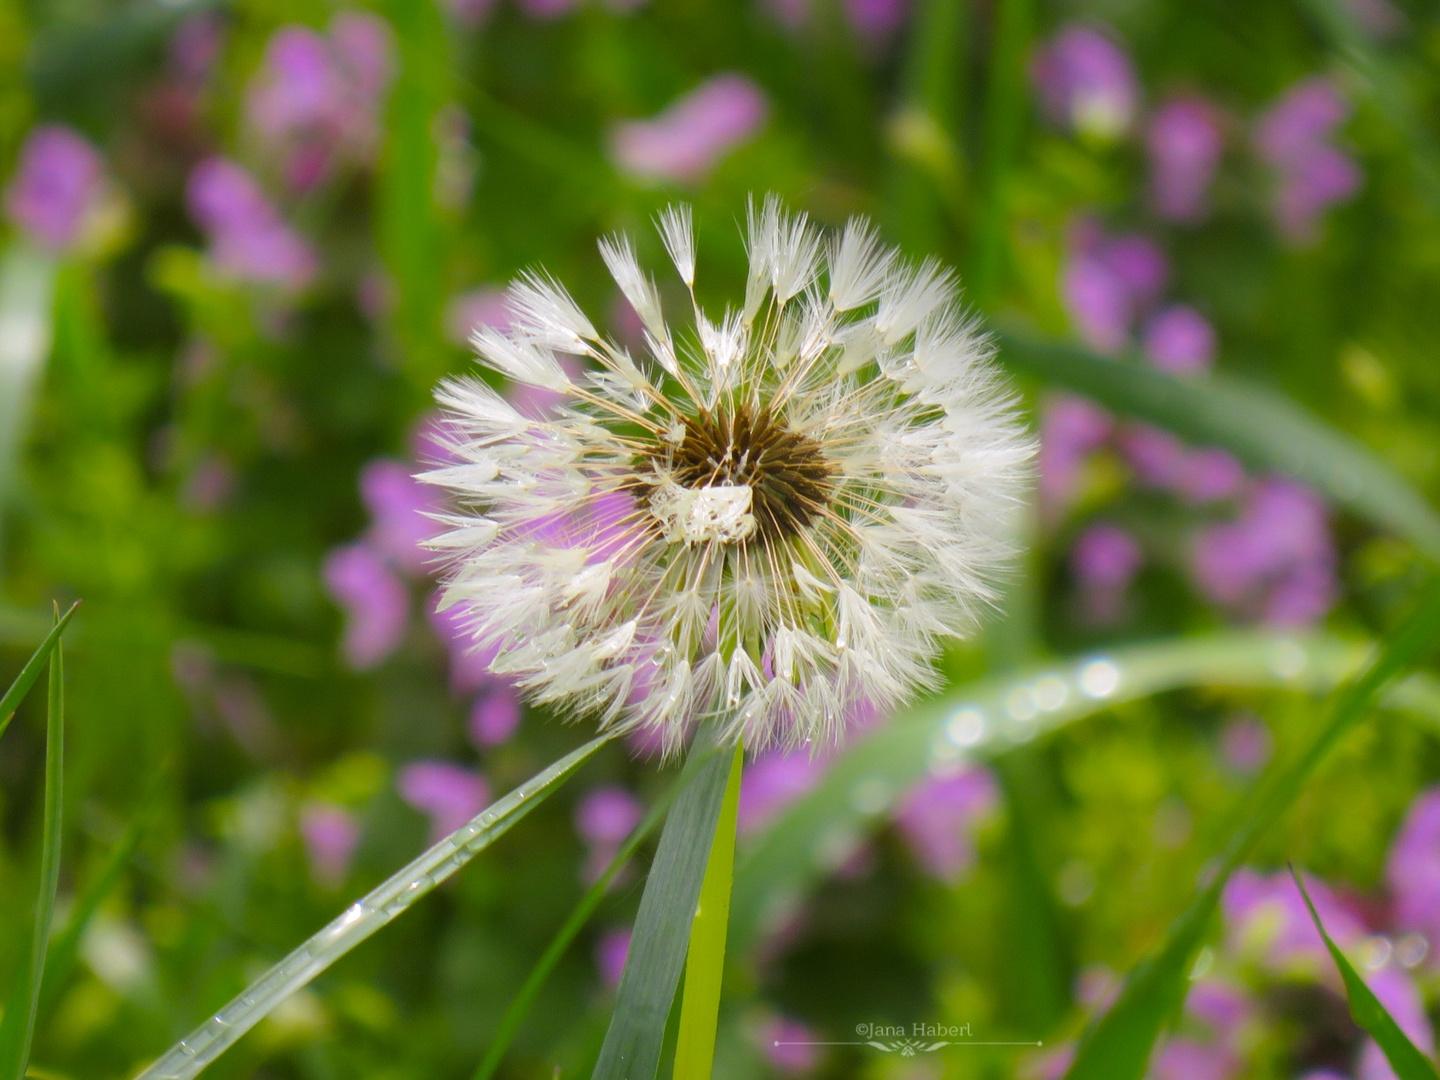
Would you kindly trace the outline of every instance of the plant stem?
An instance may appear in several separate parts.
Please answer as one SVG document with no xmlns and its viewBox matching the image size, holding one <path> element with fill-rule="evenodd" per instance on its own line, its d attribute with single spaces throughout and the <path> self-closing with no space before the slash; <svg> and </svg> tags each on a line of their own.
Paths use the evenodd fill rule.
<svg viewBox="0 0 1440 1080">
<path fill-rule="evenodd" d="M 708 1080 L 712 1068 L 721 991 L 733 874 L 739 794 L 744 750 L 738 745 L 733 755 L 723 803 L 714 836 L 690 936 L 673 1075 L 674 1080 Z"/>
</svg>

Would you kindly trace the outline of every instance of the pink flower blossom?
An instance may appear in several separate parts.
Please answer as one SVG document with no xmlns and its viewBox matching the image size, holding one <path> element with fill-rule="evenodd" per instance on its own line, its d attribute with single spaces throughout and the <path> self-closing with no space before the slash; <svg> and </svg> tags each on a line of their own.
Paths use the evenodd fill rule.
<svg viewBox="0 0 1440 1080">
<path fill-rule="evenodd" d="M 398 780 L 398 791 L 404 801 L 431 819 L 430 842 L 435 843 L 463 825 L 485 808 L 488 801 L 488 785 L 478 773 L 449 762 L 437 761 L 414 761 L 401 768 Z"/>
<path fill-rule="evenodd" d="M 1150 160 L 1152 201 L 1160 217 L 1179 222 L 1194 222 L 1203 218 L 1208 208 L 1208 192 L 1220 162 L 1223 149 L 1222 133 L 1213 107 L 1198 96 L 1172 99 L 1156 111 L 1149 123 L 1147 146 Z"/>
<path fill-rule="evenodd" d="M 340 807 L 325 802 L 309 802 L 301 809 L 300 828 L 313 874 L 317 882 L 330 888 L 338 887 L 346 876 L 354 850 L 360 838 L 360 826 L 354 815 Z"/>
<path fill-rule="evenodd" d="M 652 120 L 624 122 L 615 128 L 611 136 L 611 151 L 619 166 L 639 179 L 692 183 L 702 179 L 726 153 L 753 137 L 763 123 L 768 107 L 764 94 L 754 82 L 744 75 L 731 73 L 716 76 L 685 95 Z"/>
<path fill-rule="evenodd" d="M 310 247 L 282 220 L 251 175 L 234 162 L 216 156 L 199 163 L 191 173 L 186 187 L 189 212 L 209 237 L 211 258 L 219 272 L 242 281 L 274 285 L 289 291 L 300 290 L 314 278 L 319 262 Z"/>
<path fill-rule="evenodd" d="M 5 189 L 4 206 L 7 218 L 38 244 L 58 254 L 72 249 L 80 237 L 87 218 L 94 208 L 102 192 L 103 178 L 101 155 L 90 142 L 69 128 L 58 125 L 43 125 L 32 130 L 20 150 L 16 170 Z"/>
<path fill-rule="evenodd" d="M 901 801 L 895 816 L 896 827 L 922 865 L 936 877 L 953 882 L 962 877 L 974 862 L 974 834 L 979 823 L 993 811 L 999 800 L 998 787 L 988 770 L 976 767 L 924 780 Z"/>
<path fill-rule="evenodd" d="M 1053 123 L 1096 138 L 1113 139 L 1125 133 L 1132 125 L 1138 102 L 1138 85 L 1128 56 L 1107 34 L 1091 26 L 1072 24 L 1062 30 L 1036 54 L 1031 66 L 1031 74 L 1040 98 L 1042 110 Z"/>
<path fill-rule="evenodd" d="M 404 584 L 392 573 L 382 557 L 366 544 L 361 543 L 335 549 L 327 556 L 323 568 L 323 579 L 327 589 L 346 615 L 342 652 L 348 665 L 355 670 L 367 670 L 376 666 L 395 651 L 404 637 L 409 615 L 409 596 Z"/>
</svg>

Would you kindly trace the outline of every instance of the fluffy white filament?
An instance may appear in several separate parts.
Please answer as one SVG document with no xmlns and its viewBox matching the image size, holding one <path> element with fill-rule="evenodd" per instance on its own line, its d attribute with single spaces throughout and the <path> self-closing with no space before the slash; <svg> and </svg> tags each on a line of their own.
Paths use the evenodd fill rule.
<svg viewBox="0 0 1440 1080">
<path fill-rule="evenodd" d="M 642 269 L 627 238 L 602 241 L 603 259 L 645 323 L 648 355 L 637 358 L 597 333 L 567 293 L 548 278 L 531 274 L 512 286 L 513 328 L 477 330 L 473 339 L 482 361 L 509 377 L 562 395 L 546 417 L 527 418 L 478 380 L 457 380 L 441 389 L 450 459 L 425 477 L 450 491 L 458 509 L 433 545 L 448 561 L 446 594 L 479 648 L 494 653 L 496 670 L 515 675 L 536 702 L 559 702 L 623 730 L 647 730 L 673 752 L 700 721 L 751 747 L 832 742 L 851 724 L 892 708 L 933 681 L 931 662 L 944 638 L 969 633 L 1012 549 L 1014 510 L 1022 498 L 1033 448 L 996 378 L 987 341 L 958 307 L 954 275 L 937 264 L 909 265 L 857 219 L 832 239 L 770 199 L 748 214 L 750 271 L 743 303 L 713 321 L 687 301 L 683 323 L 666 322 L 660 288 Z M 688 291 L 695 278 L 695 249 L 689 209 L 674 206 L 659 218 L 660 236 Z M 568 375 L 556 352 L 584 357 L 591 370 Z"/>
</svg>

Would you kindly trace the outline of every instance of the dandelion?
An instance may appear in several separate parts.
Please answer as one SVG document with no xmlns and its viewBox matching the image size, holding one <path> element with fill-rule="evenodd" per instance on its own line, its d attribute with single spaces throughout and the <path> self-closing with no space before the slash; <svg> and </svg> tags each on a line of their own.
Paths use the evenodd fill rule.
<svg viewBox="0 0 1440 1080">
<path fill-rule="evenodd" d="M 895 706 L 935 681 L 930 663 L 944 639 L 971 631 L 1012 549 L 1012 516 L 1028 475 L 1032 446 L 994 372 L 986 339 L 959 309 L 954 278 L 933 262 L 909 266 L 858 219 L 830 238 L 771 198 L 748 214 L 749 278 L 742 303 L 713 319 L 694 301 L 695 251 L 688 209 L 674 207 L 661 216 L 659 233 L 690 295 L 687 325 L 666 321 L 659 289 L 623 237 L 601 242 L 602 257 L 644 324 L 646 348 L 640 357 L 600 335 L 562 287 L 538 273 L 522 277 L 510 289 L 511 326 L 479 328 L 472 339 L 482 360 L 501 375 L 560 394 L 559 405 L 524 412 L 475 377 L 448 382 L 439 393 L 446 464 L 424 475 L 458 503 L 433 547 L 448 557 L 446 603 L 478 650 L 494 652 L 493 670 L 514 678 L 531 699 L 597 715 L 610 730 L 652 736 L 672 753 L 705 721 L 729 744 L 820 748 L 838 740 L 851 720 Z M 582 357 L 590 369 L 572 376 L 559 357 Z"/>
</svg>

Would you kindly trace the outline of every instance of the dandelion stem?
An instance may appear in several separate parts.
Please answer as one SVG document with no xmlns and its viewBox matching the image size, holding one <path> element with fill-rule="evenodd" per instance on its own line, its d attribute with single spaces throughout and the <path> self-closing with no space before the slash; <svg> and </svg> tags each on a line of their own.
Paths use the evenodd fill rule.
<svg viewBox="0 0 1440 1080">
<path fill-rule="evenodd" d="M 709 1080 L 712 1067 L 722 983 L 733 874 L 739 796 L 744 748 L 737 747 L 732 757 L 726 790 L 690 935 L 673 1076 L 675 1080 Z"/>
</svg>

